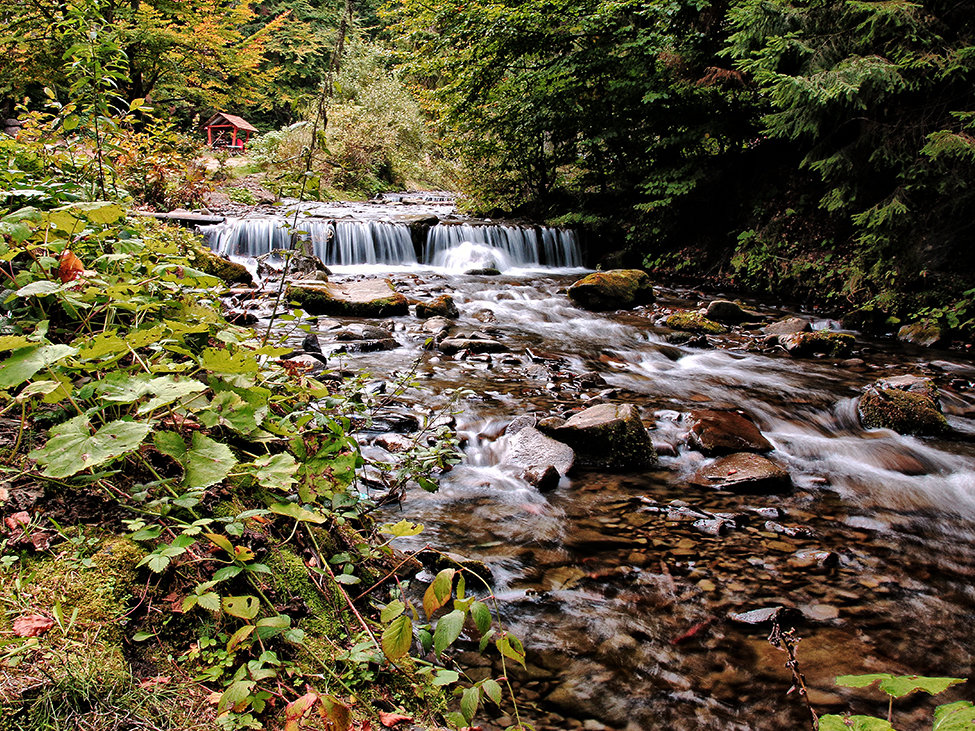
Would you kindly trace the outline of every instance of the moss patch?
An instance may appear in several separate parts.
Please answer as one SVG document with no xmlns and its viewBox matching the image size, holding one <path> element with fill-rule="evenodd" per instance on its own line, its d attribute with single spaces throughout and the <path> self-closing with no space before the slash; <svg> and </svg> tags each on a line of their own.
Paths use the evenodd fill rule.
<svg viewBox="0 0 975 731">
<path fill-rule="evenodd" d="M 202 247 L 196 251 L 198 263 L 202 271 L 213 276 L 217 277 L 229 285 L 238 284 L 246 286 L 253 286 L 254 282 L 251 274 L 244 265 L 229 260 Z"/>
<path fill-rule="evenodd" d="M 701 314 L 697 312 L 689 311 L 683 311 L 672 314 L 665 321 L 666 326 L 675 330 L 694 333 L 713 334 L 720 334 L 726 332 L 726 328 Z"/>
<path fill-rule="evenodd" d="M 855 342 L 854 337 L 847 333 L 840 333 L 829 331 L 816 331 L 814 332 L 802 332 L 784 336 L 780 340 L 788 352 L 795 357 L 806 357 L 817 354 L 821 354 L 833 357 L 842 357 L 849 354 Z"/>
<path fill-rule="evenodd" d="M 347 283 L 341 286 L 332 284 L 314 285 L 292 285 L 287 287 L 285 295 L 288 300 L 294 302 L 310 314 L 342 316 L 382 317 L 408 314 L 409 300 L 403 295 L 397 292 L 385 281 L 375 284 L 375 280 Z"/>
</svg>

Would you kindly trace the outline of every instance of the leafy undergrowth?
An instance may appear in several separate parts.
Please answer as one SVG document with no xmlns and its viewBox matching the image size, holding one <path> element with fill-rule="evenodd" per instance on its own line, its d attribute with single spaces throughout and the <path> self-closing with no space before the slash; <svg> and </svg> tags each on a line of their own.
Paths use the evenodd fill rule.
<svg viewBox="0 0 975 731">
<path fill-rule="evenodd" d="M 218 305 L 222 282 L 204 273 L 198 243 L 188 232 L 127 220 L 124 209 L 114 203 L 74 203 L 44 211 L 26 207 L 0 219 L 0 270 L 6 289 L 0 349 L 3 407 L 0 557 L 3 611 L 0 617 L 0 728 L 108 729 L 280 728 L 364 729 L 414 721 L 426 728 L 469 726 L 481 704 L 501 703 L 505 677 L 468 682 L 449 659 L 449 647 L 476 642 L 511 662 L 524 663 L 524 649 L 491 612 L 489 585 L 465 567 L 444 567 L 424 592 L 409 583 L 423 565 L 389 546 L 393 539 L 423 530 L 407 522 L 379 526 L 360 477 L 364 464 L 352 426 L 372 419 L 374 406 L 360 387 L 331 375 L 318 379 L 278 358 L 289 350 L 223 320 Z M 435 475 L 458 459 L 451 435 L 423 429 L 399 466 L 381 465 L 388 496 L 399 497 L 407 481 L 435 490 Z M 297 325 L 300 313 L 278 318 Z"/>
</svg>

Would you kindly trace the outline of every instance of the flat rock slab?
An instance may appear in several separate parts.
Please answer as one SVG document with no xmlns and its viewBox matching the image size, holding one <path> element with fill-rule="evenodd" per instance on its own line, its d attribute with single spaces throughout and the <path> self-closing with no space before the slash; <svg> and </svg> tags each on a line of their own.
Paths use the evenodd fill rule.
<svg viewBox="0 0 975 731">
<path fill-rule="evenodd" d="M 390 282 L 384 279 L 366 279 L 349 282 L 330 282 L 318 285 L 295 284 L 288 287 L 286 293 L 287 300 L 295 302 L 307 312 L 314 314 L 375 317 L 381 317 L 408 314 L 409 302 L 405 296 L 395 291 Z"/>
<path fill-rule="evenodd" d="M 543 434 L 532 426 L 525 426 L 509 437 L 507 454 L 504 462 L 530 470 L 539 468 L 543 474 L 546 467 L 553 466 L 560 475 L 566 475 L 573 466 L 575 459 L 575 454 L 572 448 Z"/>
<path fill-rule="evenodd" d="M 758 494 L 773 494 L 791 491 L 792 485 L 791 478 L 787 470 L 777 463 L 765 457 L 752 453 L 737 453 L 720 458 L 699 470 L 688 480 L 690 484 L 739 493 Z"/>
<path fill-rule="evenodd" d="M 741 452 L 768 452 L 774 449 L 773 445 L 768 441 L 750 418 L 736 411 L 718 410 L 697 410 L 691 412 L 691 443 L 704 454 L 711 456 Z"/>
<path fill-rule="evenodd" d="M 631 405 L 602 404 L 588 408 L 573 416 L 563 425 L 551 430 L 552 436 L 572 447 L 576 452 L 578 463 L 582 466 L 615 470 L 641 469 L 654 466 L 657 462 L 657 456 L 649 435 L 642 423 L 636 408 Z"/>
</svg>

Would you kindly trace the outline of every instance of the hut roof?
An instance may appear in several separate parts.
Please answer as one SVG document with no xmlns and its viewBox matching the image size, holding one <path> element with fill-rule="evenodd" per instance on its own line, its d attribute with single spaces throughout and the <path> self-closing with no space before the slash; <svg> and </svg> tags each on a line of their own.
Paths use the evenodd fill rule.
<svg viewBox="0 0 975 731">
<path fill-rule="evenodd" d="M 206 122 L 203 126 L 205 128 L 218 123 L 222 120 L 234 126 L 234 127 L 256 133 L 260 132 L 258 130 L 239 116 L 223 113 L 217 113 Z"/>
</svg>

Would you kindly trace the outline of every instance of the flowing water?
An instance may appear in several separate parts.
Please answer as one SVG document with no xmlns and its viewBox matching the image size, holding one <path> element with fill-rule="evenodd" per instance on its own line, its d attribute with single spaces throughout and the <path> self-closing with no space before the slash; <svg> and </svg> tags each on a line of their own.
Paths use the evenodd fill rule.
<svg viewBox="0 0 975 731">
<path fill-rule="evenodd" d="M 786 655 L 767 643 L 768 626 L 737 623 L 730 615 L 779 605 L 796 610 L 797 654 L 813 702 L 820 712 L 887 712 L 878 691 L 838 689 L 832 681 L 839 673 L 886 672 L 970 677 L 975 674 L 972 623 L 975 606 L 975 368 L 954 353 L 906 350 L 891 340 L 856 339 L 858 363 L 793 358 L 764 343 L 758 328 L 709 338 L 710 348 L 674 346 L 656 321 L 671 308 L 697 308 L 707 300 L 695 292 L 660 288 L 656 305 L 615 313 L 595 314 L 573 306 L 564 291 L 583 271 L 544 267 L 575 265 L 582 259 L 569 234 L 533 229 L 529 233 L 442 226 L 431 230 L 418 257 L 396 254 L 395 236 L 373 228 L 370 234 L 384 253 L 371 257 L 359 250 L 355 263 L 335 253 L 334 279 L 386 275 L 408 296 L 427 300 L 448 292 L 459 307 L 458 332 L 482 332 L 508 345 L 509 353 L 454 358 L 423 347 L 429 336 L 414 317 L 392 318 L 395 350 L 332 355 L 330 367 L 363 371 L 390 382 L 414 366 L 423 391 L 408 390 L 400 401 L 419 412 L 438 408 L 458 386 L 474 391 L 457 405 L 456 427 L 465 440 L 464 462 L 442 476 L 437 494 L 414 489 L 386 517 L 422 522 L 426 531 L 400 544 L 405 551 L 427 544 L 485 563 L 492 575 L 502 618 L 528 647 L 528 669 L 507 671 L 516 680 L 520 711 L 537 729 L 808 729 L 808 713 L 791 687 Z M 506 461 L 505 426 L 518 414 L 559 415 L 603 400 L 636 405 L 662 455 L 657 469 L 633 473 L 576 471 L 546 495 L 527 484 Z M 686 478 L 708 460 L 687 445 L 684 415 L 696 408 L 741 409 L 754 419 L 776 450 L 770 455 L 788 467 L 796 487 L 788 496 L 742 496 L 690 486 Z M 863 386 L 885 375 L 926 374 L 936 379 L 954 435 L 943 439 L 909 437 L 858 426 L 854 401 Z M 896 729 L 929 729 L 931 703 L 906 698 L 895 706 Z M 694 528 L 695 512 L 739 515 L 738 528 L 713 536 Z M 474 680 L 499 671 L 473 651 L 462 655 Z M 484 729 L 501 728 L 513 720 L 511 707 L 480 723 Z M 470 276 L 460 272 L 489 263 L 504 271 L 500 277 Z M 749 303 L 768 318 L 789 315 L 784 309 Z M 396 460 L 377 445 L 366 445 L 367 456 Z M 944 698 L 975 698 L 971 683 Z M 339 243 L 355 240 L 337 224 L 332 235 Z M 334 329 L 322 320 L 319 336 L 327 344 Z M 237 253 L 254 253 L 250 243 Z"/>
</svg>

